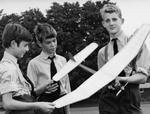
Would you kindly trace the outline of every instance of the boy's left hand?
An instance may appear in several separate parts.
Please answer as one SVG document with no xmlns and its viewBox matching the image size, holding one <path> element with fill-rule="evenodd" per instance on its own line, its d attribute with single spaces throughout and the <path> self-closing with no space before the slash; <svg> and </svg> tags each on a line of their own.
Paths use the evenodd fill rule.
<svg viewBox="0 0 150 114">
<path fill-rule="evenodd" d="M 52 84 L 48 84 L 48 86 L 46 88 L 46 92 L 44 93 L 51 93 L 57 91 L 59 86 L 58 83 L 50 83 Z"/>
</svg>

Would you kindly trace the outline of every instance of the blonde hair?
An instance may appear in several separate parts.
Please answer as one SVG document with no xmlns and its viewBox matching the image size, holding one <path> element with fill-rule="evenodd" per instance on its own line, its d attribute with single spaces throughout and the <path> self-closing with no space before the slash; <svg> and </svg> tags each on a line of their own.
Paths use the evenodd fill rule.
<svg viewBox="0 0 150 114">
<path fill-rule="evenodd" d="M 103 18 L 106 13 L 114 13 L 118 14 L 119 17 L 122 18 L 122 14 L 120 8 L 114 4 L 106 4 L 100 9 L 100 13 L 102 17 Z"/>
</svg>

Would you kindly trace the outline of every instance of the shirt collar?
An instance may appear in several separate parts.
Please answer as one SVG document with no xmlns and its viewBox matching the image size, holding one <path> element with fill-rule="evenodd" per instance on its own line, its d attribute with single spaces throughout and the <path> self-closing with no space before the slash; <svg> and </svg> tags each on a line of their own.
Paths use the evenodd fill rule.
<svg viewBox="0 0 150 114">
<path fill-rule="evenodd" d="M 9 53 L 5 51 L 4 53 L 4 57 L 2 58 L 7 59 L 11 61 L 16 64 L 17 64 L 17 58 L 12 55 Z"/>
<path fill-rule="evenodd" d="M 124 34 L 122 30 L 120 32 L 114 35 L 110 35 L 110 40 L 114 39 L 115 38 L 116 38 L 120 41 L 122 41 L 120 42 L 124 41 L 125 34 Z"/>
<path fill-rule="evenodd" d="M 50 55 L 49 54 L 42 51 L 40 55 L 43 59 L 48 59 L 48 58 Z M 56 52 L 55 55 L 56 57 Z"/>
</svg>

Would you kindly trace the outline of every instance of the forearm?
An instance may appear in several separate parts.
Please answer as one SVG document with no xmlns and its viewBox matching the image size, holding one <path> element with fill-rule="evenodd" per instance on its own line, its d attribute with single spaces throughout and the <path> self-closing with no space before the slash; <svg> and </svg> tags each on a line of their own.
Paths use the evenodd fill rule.
<svg viewBox="0 0 150 114">
<path fill-rule="evenodd" d="M 12 92 L 8 92 L 10 93 L 6 93 L 2 95 L 2 100 L 3 108 L 6 110 L 29 110 L 38 109 L 42 110 L 47 113 L 48 111 L 50 114 L 55 107 L 53 103 L 47 102 L 24 102 L 13 99 L 12 94 Z"/>
<path fill-rule="evenodd" d="M 23 102 L 15 100 L 14 100 L 10 102 L 6 104 L 5 104 L 4 108 L 8 110 L 23 110 L 34 109 L 38 108 L 35 102 L 29 102 L 31 103 L 27 102 Z"/>
<path fill-rule="evenodd" d="M 13 99 L 6 96 L 3 96 L 3 105 L 4 109 L 9 110 L 23 110 L 34 109 L 38 108 L 38 105 L 34 102 L 24 102 L 16 100 Z"/>
<path fill-rule="evenodd" d="M 140 84 L 145 83 L 147 80 L 147 76 L 145 74 L 141 73 L 137 73 L 133 75 L 128 77 L 119 77 L 121 78 L 120 81 L 131 83 Z"/>
</svg>

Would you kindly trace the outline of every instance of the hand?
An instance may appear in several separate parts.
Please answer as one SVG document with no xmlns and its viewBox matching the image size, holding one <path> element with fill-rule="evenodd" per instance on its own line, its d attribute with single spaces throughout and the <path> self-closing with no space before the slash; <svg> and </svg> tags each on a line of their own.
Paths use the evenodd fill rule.
<svg viewBox="0 0 150 114">
<path fill-rule="evenodd" d="M 108 89 L 112 90 L 116 90 L 115 89 L 112 85 L 108 85 Z"/>
<path fill-rule="evenodd" d="M 55 109 L 55 105 L 53 103 L 47 102 L 35 102 L 36 105 L 38 109 L 40 109 L 46 113 L 50 112 L 48 113 L 50 113 Z"/>
<path fill-rule="evenodd" d="M 58 87 L 59 87 L 58 83 L 54 83 L 54 81 L 52 82 L 51 83 L 47 85 L 45 93 L 51 93 L 57 91 Z"/>
<path fill-rule="evenodd" d="M 128 78 L 130 77 L 120 77 L 118 76 L 115 80 L 115 87 L 122 87 L 121 82 L 128 82 Z"/>
<path fill-rule="evenodd" d="M 116 88 L 121 86 L 120 80 L 121 82 L 121 77 L 117 77 L 115 80 L 115 83 L 114 87 Z"/>
<path fill-rule="evenodd" d="M 120 77 L 119 75 L 116 79 L 120 82 L 128 82 L 129 77 L 125 76 L 127 77 Z"/>
</svg>

